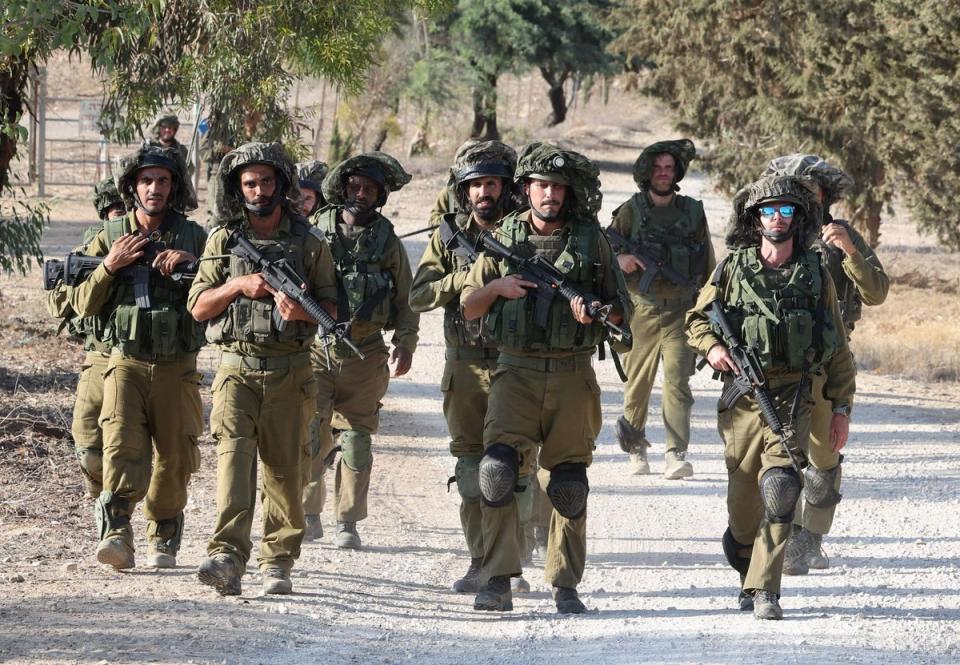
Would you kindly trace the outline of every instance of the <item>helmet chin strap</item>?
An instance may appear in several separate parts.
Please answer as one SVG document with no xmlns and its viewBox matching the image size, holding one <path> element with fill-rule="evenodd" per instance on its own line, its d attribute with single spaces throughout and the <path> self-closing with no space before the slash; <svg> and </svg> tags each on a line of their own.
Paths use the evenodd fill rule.
<svg viewBox="0 0 960 665">
<path fill-rule="evenodd" d="M 278 188 L 272 196 L 268 205 L 264 206 L 258 206 L 249 202 L 244 199 L 243 204 L 244 208 L 248 211 L 259 217 L 265 217 L 270 215 L 283 201 L 285 193 Z"/>
<path fill-rule="evenodd" d="M 532 214 L 539 220 L 549 223 L 556 222 L 560 217 L 563 207 L 555 213 L 553 214 L 545 214 L 539 211 L 532 203 L 528 195 L 527 199 Z"/>
<path fill-rule="evenodd" d="M 761 235 L 776 244 L 779 244 L 785 242 L 795 236 L 793 224 L 791 227 L 783 231 L 773 231 L 765 229 L 761 227 Z"/>
</svg>

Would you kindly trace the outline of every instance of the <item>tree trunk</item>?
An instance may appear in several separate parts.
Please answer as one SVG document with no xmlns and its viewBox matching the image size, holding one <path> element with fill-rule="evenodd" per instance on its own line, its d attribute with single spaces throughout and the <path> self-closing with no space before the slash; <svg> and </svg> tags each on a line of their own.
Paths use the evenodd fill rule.
<svg viewBox="0 0 960 665">
<path fill-rule="evenodd" d="M 22 57 L 10 59 L 10 67 L 0 70 L 0 94 L 2 98 L 4 115 L 0 120 L 6 126 L 14 126 L 18 123 L 23 111 L 29 65 L 26 59 Z M 5 133 L 0 132 L 0 190 L 6 189 L 10 183 L 10 166 L 17 152 L 17 145 L 16 140 Z"/>
<path fill-rule="evenodd" d="M 564 71 L 558 75 L 550 69 L 545 67 L 540 67 L 541 74 L 550 87 L 548 93 L 548 98 L 550 102 L 552 110 L 548 116 L 545 124 L 550 127 L 563 123 L 567 115 L 567 102 L 564 91 L 564 86 L 566 81 L 570 74 L 568 71 Z"/>
<path fill-rule="evenodd" d="M 475 87 L 473 91 L 473 105 L 474 117 L 470 137 L 481 140 L 500 140 L 500 134 L 497 125 L 497 74 L 488 74 L 483 84 Z"/>
</svg>

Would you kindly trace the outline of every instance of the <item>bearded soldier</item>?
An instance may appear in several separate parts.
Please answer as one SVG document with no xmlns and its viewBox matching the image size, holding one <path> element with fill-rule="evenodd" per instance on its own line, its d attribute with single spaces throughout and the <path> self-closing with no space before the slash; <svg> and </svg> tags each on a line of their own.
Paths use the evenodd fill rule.
<svg viewBox="0 0 960 665">
<path fill-rule="evenodd" d="M 298 179 L 298 183 L 301 194 L 299 205 L 300 214 L 308 218 L 318 210 L 326 205 L 322 192 L 322 183 L 329 170 L 327 164 L 318 159 L 296 164 Z"/>
<path fill-rule="evenodd" d="M 292 590 L 290 572 L 299 552 L 305 524 L 300 502 L 302 470 L 308 458 L 308 432 L 318 388 L 309 364 L 309 348 L 317 332 L 317 323 L 295 299 L 269 285 L 249 256 L 237 256 L 237 245 L 244 239 L 268 262 L 285 261 L 302 280 L 310 295 L 335 316 L 336 289 L 333 262 L 322 235 L 314 231 L 306 219 L 292 212 L 288 199 L 298 200 L 295 167 L 279 143 L 247 143 L 224 157 L 219 173 L 218 217 L 224 224 L 212 233 L 204 261 L 190 291 L 190 310 L 198 321 L 208 321 L 207 339 L 219 347 L 219 367 L 212 386 L 211 432 L 217 443 L 217 520 L 206 560 L 199 566 L 198 579 L 224 595 L 240 595 L 242 577 L 252 549 L 250 535 L 257 492 L 257 455 L 262 463 L 262 490 L 263 536 L 258 559 L 265 594 L 289 594 Z"/>
<path fill-rule="evenodd" d="M 724 441 L 728 481 L 727 501 L 729 525 L 722 539 L 724 555 L 741 576 L 740 607 L 761 619 L 782 619 L 779 597 L 784 552 L 801 486 L 799 471 L 805 463 L 802 453 L 810 432 L 810 374 L 823 372 L 823 393 L 834 411 L 829 431 L 833 447 L 840 449 L 847 438 L 849 414 L 855 387 L 855 369 L 848 346 L 832 280 L 810 245 L 818 233 L 820 210 L 802 179 L 777 176 L 762 179 L 737 193 L 727 242 L 733 252 L 716 270 L 685 320 L 690 343 L 724 378 L 724 392 L 718 407 L 718 428 Z M 748 364 L 734 359 L 743 353 L 752 357 Z M 721 323 L 721 313 L 726 315 L 727 330 Z"/>
<path fill-rule="evenodd" d="M 687 344 L 683 330 L 684 316 L 715 265 L 715 258 L 702 202 L 676 193 L 695 153 L 694 143 L 687 139 L 655 142 L 643 150 L 634 165 L 633 174 L 640 191 L 614 211 L 612 227 L 628 244 L 613 242 L 619 264 L 625 275 L 634 310 L 630 325 L 634 344 L 623 360 L 627 381 L 624 390 L 624 415 L 617 420 L 616 433 L 621 448 L 630 454 L 633 474 L 650 473 L 646 449 L 650 446 L 645 433 L 650 397 L 661 357 L 663 361 L 662 415 L 666 433 L 664 478 L 681 479 L 693 476 L 693 469 L 686 457 L 690 436 L 691 411 L 694 402 L 688 380 L 694 369 L 695 355 Z"/>
<path fill-rule="evenodd" d="M 180 121 L 176 115 L 171 114 L 159 117 L 155 122 L 151 129 L 151 138 L 148 143 L 155 146 L 174 149 L 179 153 L 185 164 L 187 164 L 187 173 L 192 175 L 193 171 L 193 167 L 189 160 L 189 150 L 187 146 L 177 141 L 176 136 L 180 126 Z"/>
<path fill-rule="evenodd" d="M 464 593 L 477 593 L 480 589 L 480 575 L 483 552 L 479 466 L 483 451 L 482 432 L 492 373 L 496 368 L 497 344 L 486 335 L 480 322 L 464 320 L 460 307 L 460 293 L 470 268 L 478 257 L 477 232 L 492 230 L 509 209 L 516 155 L 513 149 L 498 141 L 473 142 L 468 150 L 459 152 L 453 171 L 458 212 L 448 212 L 442 216 L 415 274 L 410 296 L 411 307 L 416 311 L 428 311 L 437 307 L 444 307 L 445 363 L 441 386 L 444 398 L 444 412 L 451 438 L 450 451 L 457 459 L 454 478 L 461 497 L 460 519 L 471 560 L 467 573 L 453 584 L 454 591 Z M 532 503 L 532 491 L 518 494 L 518 501 Z"/>
<path fill-rule="evenodd" d="M 456 213 L 462 208 L 459 200 L 457 176 L 457 168 L 451 168 L 446 185 L 438 192 L 436 200 L 429 216 L 429 224 L 433 227 L 438 226 L 443 216 L 449 213 Z M 454 165 L 461 164 L 467 151 L 472 151 L 482 142 L 476 139 L 467 139 L 458 148 L 454 157 Z"/>
<path fill-rule="evenodd" d="M 358 550 L 362 543 L 355 524 L 368 516 L 367 502 L 373 464 L 372 435 L 378 430 L 380 402 L 389 386 L 388 358 L 395 378 L 408 373 L 418 339 L 419 315 L 411 310 L 408 300 L 412 275 L 408 257 L 389 220 L 378 212 L 391 192 L 401 189 L 412 178 L 393 157 L 379 151 L 355 156 L 340 163 L 325 177 L 322 188 L 328 206 L 314 215 L 312 222 L 326 237 L 332 251 L 340 292 L 337 305 L 341 320 L 350 322 L 351 340 L 366 358 L 362 359 L 342 343 L 328 344 L 321 338 L 312 349 L 312 363 L 319 385 L 315 423 L 319 439 L 304 496 L 304 510 L 310 520 L 319 520 L 323 497 L 322 484 L 327 460 L 335 450 L 333 437 L 336 430 L 341 456 L 336 466 L 334 510 L 337 522 L 336 547 Z M 393 330 L 393 350 L 388 354 L 382 331 Z"/>
<path fill-rule="evenodd" d="M 829 212 L 831 205 L 840 200 L 853 181 L 849 175 L 815 155 L 793 154 L 771 160 L 763 175 L 795 175 L 809 179 L 824 212 L 823 225 L 818 239 L 813 244 L 836 287 L 840 309 L 848 339 L 861 315 L 862 305 L 882 305 L 888 293 L 889 280 L 877 256 L 861 235 L 846 220 L 834 219 Z M 792 534 L 788 542 L 784 564 L 784 575 L 806 575 L 810 568 L 825 569 L 829 563 L 821 548 L 822 538 L 829 533 L 840 498 L 841 466 L 843 456 L 830 443 L 831 404 L 823 396 L 823 375 L 816 375 L 813 382 L 813 397 L 816 402 L 811 415 L 810 456 L 802 498 L 798 503 Z"/>
<path fill-rule="evenodd" d="M 75 450 L 88 495 L 97 500 L 102 490 L 102 432 L 98 423 L 103 400 L 103 376 L 110 358 L 110 344 L 104 340 L 101 320 L 98 316 L 78 317 L 69 304 L 73 288 L 61 282 L 47 294 L 46 306 L 51 315 L 62 320 L 61 329 L 66 327 L 71 338 L 81 342 L 86 353 L 80 372 L 72 419 L 71 431 L 75 445 Z M 82 245 L 74 249 L 74 253 L 84 253 L 89 244 L 103 227 L 102 222 L 124 216 L 126 211 L 112 176 L 99 182 L 94 189 L 93 203 L 102 224 L 89 227 L 85 232 Z"/>
<path fill-rule="evenodd" d="M 196 199 L 180 154 L 174 149 L 145 146 L 124 160 L 116 183 L 130 214 L 106 221 L 84 253 L 105 259 L 71 294 L 71 306 L 81 316 L 97 316 L 112 353 L 104 376 L 103 405 L 99 420 L 103 435 L 103 490 L 96 504 L 100 538 L 96 559 L 121 570 L 135 565 L 131 516 L 136 503 L 145 499 L 144 513 L 148 521 L 148 566 L 174 567 L 181 540 L 189 477 L 199 468 L 198 438 L 203 430 L 196 357 L 204 336 L 186 309 L 188 283 L 172 279 L 179 265 L 194 261 L 203 251 L 206 235 L 198 225 L 184 217 L 184 212 L 196 208 Z"/>
<path fill-rule="evenodd" d="M 605 339 L 605 328 L 587 312 L 608 312 L 608 320 L 618 323 L 627 304 L 624 281 L 595 217 L 601 202 L 597 167 L 582 155 L 537 141 L 522 150 L 514 179 L 521 184 L 530 209 L 510 214 L 502 221 L 495 237 L 519 255 L 540 257 L 563 274 L 565 283 L 583 295 L 553 297 L 545 285 L 539 304 L 537 283 L 522 278 L 514 261 L 496 258 L 487 251 L 472 267 L 461 292 L 464 319 L 480 319 L 501 349 L 493 379 L 483 431 L 484 454 L 479 465 L 483 545 L 482 576 L 488 580 L 473 602 L 475 610 L 512 611 L 510 578 L 521 574 L 522 537 L 515 494 L 521 472 L 529 473 L 531 451 L 540 448 L 539 463 L 550 474 L 546 492 L 553 504 L 544 571 L 560 613 L 581 613 L 586 610 L 576 591 L 584 570 L 586 547 L 587 469 L 601 424 L 600 391 L 591 362 L 592 351 Z"/>
</svg>

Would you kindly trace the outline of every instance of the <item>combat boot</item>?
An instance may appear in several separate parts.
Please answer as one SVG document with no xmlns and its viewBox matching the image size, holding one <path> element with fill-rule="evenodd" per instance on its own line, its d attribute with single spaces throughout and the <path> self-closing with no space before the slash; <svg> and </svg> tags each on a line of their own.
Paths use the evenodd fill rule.
<svg viewBox="0 0 960 665">
<path fill-rule="evenodd" d="M 809 568 L 821 570 L 829 568 L 829 559 L 822 547 L 822 543 L 823 535 L 808 531 L 809 546 L 807 550 L 807 561 Z"/>
<path fill-rule="evenodd" d="M 520 576 L 510 578 L 510 584 L 511 592 L 516 593 L 529 593 L 531 589 L 529 582 L 522 575 Z"/>
<path fill-rule="evenodd" d="M 121 570 L 134 568 L 135 564 L 133 537 L 132 529 L 128 523 L 122 527 L 113 529 L 106 534 L 97 547 L 96 554 L 97 559 L 100 563 L 112 566 L 115 570 Z"/>
<path fill-rule="evenodd" d="M 361 547 L 361 539 L 357 532 L 355 522 L 341 522 L 337 521 L 337 531 L 335 541 L 335 546 L 340 549 L 348 549 L 359 550 Z"/>
<path fill-rule="evenodd" d="M 323 532 L 322 523 L 320 515 L 314 514 L 305 514 L 305 528 L 303 542 L 312 542 L 323 537 Z"/>
<path fill-rule="evenodd" d="M 481 611 L 513 611 L 512 596 L 509 579 L 507 576 L 494 576 L 489 579 L 486 585 L 477 595 L 474 602 L 474 609 Z"/>
<path fill-rule="evenodd" d="M 785 551 L 783 567 L 782 571 L 784 575 L 792 576 L 807 575 L 809 571 L 808 555 L 809 551 L 809 532 L 794 524 L 785 547 Z"/>
<path fill-rule="evenodd" d="M 270 594 L 285 595 L 292 593 L 292 583 L 289 572 L 279 567 L 267 567 L 262 570 L 263 586 L 263 594 Z"/>
<path fill-rule="evenodd" d="M 176 560 L 177 550 L 166 541 L 156 538 L 148 539 L 148 546 L 147 567 L 160 568 L 176 568 Z"/>
<path fill-rule="evenodd" d="M 198 567 L 198 578 L 201 583 L 214 587 L 221 596 L 241 595 L 241 576 L 239 567 L 231 555 L 221 553 L 208 558 Z"/>
<path fill-rule="evenodd" d="M 552 594 L 559 614 L 580 614 L 586 612 L 586 608 L 579 598 L 577 590 L 574 588 L 554 586 Z"/>
<path fill-rule="evenodd" d="M 631 475 L 644 475 L 649 473 L 649 464 L 647 460 L 647 449 L 650 445 L 646 439 L 644 431 L 636 429 L 624 417 L 620 416 L 615 425 L 615 431 L 618 442 L 622 450 L 630 455 Z"/>
<path fill-rule="evenodd" d="M 481 569 L 482 557 L 471 558 L 469 568 L 463 577 L 455 581 L 452 589 L 458 593 L 476 593 L 480 591 L 481 583 Z"/>
<path fill-rule="evenodd" d="M 768 620 L 779 620 L 783 619 L 783 612 L 780 606 L 777 595 L 768 591 L 761 589 L 754 591 L 753 600 L 754 605 L 753 612 L 755 619 Z"/>
<path fill-rule="evenodd" d="M 148 549 L 147 566 L 155 568 L 176 568 L 176 558 L 182 537 L 184 517 L 182 512 L 173 518 L 151 522 L 148 526 Z"/>
<path fill-rule="evenodd" d="M 674 480 L 688 478 L 693 476 L 693 469 L 691 463 L 685 460 L 686 453 L 672 449 L 665 452 L 664 458 L 665 462 L 664 478 Z"/>
<path fill-rule="evenodd" d="M 743 589 L 745 583 L 746 575 L 742 574 L 740 576 L 740 589 L 738 597 L 738 606 L 740 611 L 752 611 L 754 607 L 753 595 L 747 592 Z"/>
</svg>

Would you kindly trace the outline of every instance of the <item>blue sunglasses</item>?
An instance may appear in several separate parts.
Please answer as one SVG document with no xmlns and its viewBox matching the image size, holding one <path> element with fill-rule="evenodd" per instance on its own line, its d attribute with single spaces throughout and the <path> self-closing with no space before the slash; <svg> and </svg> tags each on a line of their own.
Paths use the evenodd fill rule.
<svg viewBox="0 0 960 665">
<path fill-rule="evenodd" d="M 781 205 L 779 206 L 763 206 L 758 208 L 760 215 L 764 217 L 773 217 L 778 210 L 783 218 L 792 218 L 796 211 L 796 207 L 793 205 Z"/>
</svg>

